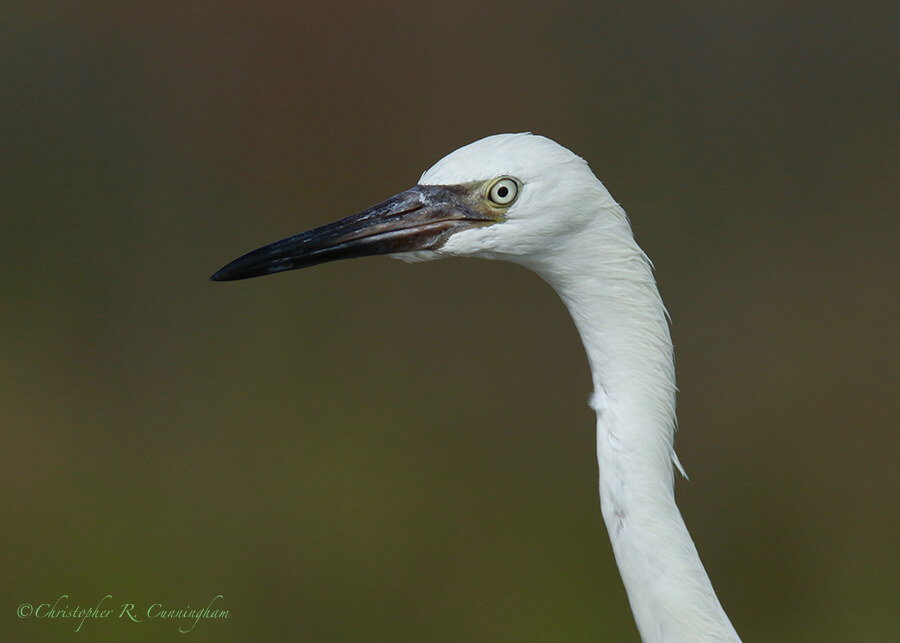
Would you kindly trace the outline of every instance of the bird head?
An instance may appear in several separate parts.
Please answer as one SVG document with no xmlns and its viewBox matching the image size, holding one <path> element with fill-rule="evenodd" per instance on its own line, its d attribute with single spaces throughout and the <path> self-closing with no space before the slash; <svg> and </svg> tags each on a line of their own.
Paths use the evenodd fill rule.
<svg viewBox="0 0 900 643">
<path fill-rule="evenodd" d="M 548 138 L 528 134 L 504 134 L 485 138 L 452 152 L 424 173 L 417 185 L 363 211 L 340 220 L 261 247 L 229 263 L 211 277 L 216 281 L 237 280 L 306 267 L 334 260 L 386 253 L 410 261 L 433 259 L 445 256 L 471 256 L 500 259 L 531 265 L 556 251 L 588 222 L 607 211 L 621 211 L 583 159 Z"/>
</svg>

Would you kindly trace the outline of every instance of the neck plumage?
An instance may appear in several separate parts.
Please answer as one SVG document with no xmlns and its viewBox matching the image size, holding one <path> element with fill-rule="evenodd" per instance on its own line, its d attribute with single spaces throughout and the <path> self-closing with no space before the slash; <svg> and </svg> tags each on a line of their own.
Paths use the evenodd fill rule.
<svg viewBox="0 0 900 643">
<path fill-rule="evenodd" d="M 633 239 L 625 213 L 616 205 L 612 205 L 614 217 L 603 217 L 569 240 L 569 244 L 529 266 L 553 286 L 568 308 L 584 344 L 592 373 L 594 390 L 591 405 L 597 413 L 597 446 L 601 508 L 618 566 L 641 637 L 646 642 L 740 641 L 716 596 L 674 499 L 673 481 L 675 410 L 675 384 L 673 354 L 665 310 L 657 289 L 649 261 Z M 554 257 L 564 256 L 566 266 L 560 267 Z"/>
</svg>

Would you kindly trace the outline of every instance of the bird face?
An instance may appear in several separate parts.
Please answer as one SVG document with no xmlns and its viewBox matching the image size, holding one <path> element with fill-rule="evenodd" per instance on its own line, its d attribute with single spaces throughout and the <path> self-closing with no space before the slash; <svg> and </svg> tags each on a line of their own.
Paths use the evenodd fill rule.
<svg viewBox="0 0 900 643">
<path fill-rule="evenodd" d="M 552 240 L 566 236 L 585 217 L 580 201 L 608 194 L 581 158 L 548 139 L 526 133 L 488 137 L 451 153 L 426 172 L 416 186 L 363 211 L 340 220 L 261 247 L 229 263 L 211 277 L 216 281 L 238 280 L 306 267 L 334 260 L 387 253 L 410 261 L 452 256 L 476 256 L 513 260 L 535 256 L 553 246 Z"/>
</svg>

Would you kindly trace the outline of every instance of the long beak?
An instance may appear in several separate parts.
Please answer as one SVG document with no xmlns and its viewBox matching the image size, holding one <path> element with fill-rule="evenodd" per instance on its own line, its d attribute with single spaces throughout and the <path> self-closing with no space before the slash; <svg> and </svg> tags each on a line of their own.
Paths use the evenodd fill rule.
<svg viewBox="0 0 900 643">
<path fill-rule="evenodd" d="M 437 249 L 442 245 L 450 235 L 462 229 L 496 222 L 496 217 L 473 208 L 467 203 L 469 194 L 468 186 L 416 186 L 368 209 L 335 222 L 275 242 L 257 249 L 231 262 L 212 275 L 211 280 L 216 281 L 238 280 L 307 267 L 335 260 L 373 255 Z"/>
</svg>

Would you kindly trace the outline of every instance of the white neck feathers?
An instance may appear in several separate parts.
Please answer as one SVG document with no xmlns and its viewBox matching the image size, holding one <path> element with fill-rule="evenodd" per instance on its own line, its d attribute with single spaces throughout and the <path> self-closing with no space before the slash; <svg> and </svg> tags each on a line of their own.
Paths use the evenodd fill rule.
<svg viewBox="0 0 900 643">
<path fill-rule="evenodd" d="M 556 248 L 541 257 L 531 258 L 526 264 L 552 285 L 567 306 L 581 336 L 590 364 L 595 389 L 591 404 L 597 414 L 597 448 L 602 511 L 617 562 L 642 639 L 646 642 L 740 641 L 715 594 L 674 500 L 673 481 L 675 410 L 675 382 L 672 346 L 665 311 L 648 260 L 634 240 L 625 214 L 617 204 L 603 205 L 613 211 L 591 221 L 584 230 L 566 239 L 570 247 Z"/>
</svg>

